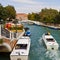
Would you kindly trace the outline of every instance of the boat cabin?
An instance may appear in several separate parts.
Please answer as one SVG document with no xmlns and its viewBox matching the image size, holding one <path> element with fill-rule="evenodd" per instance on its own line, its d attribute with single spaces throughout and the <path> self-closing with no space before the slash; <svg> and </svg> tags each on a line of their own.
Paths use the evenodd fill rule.
<svg viewBox="0 0 60 60">
<path fill-rule="evenodd" d="M 46 40 L 50 42 L 54 42 L 55 40 L 52 38 L 46 38 Z"/>
<path fill-rule="evenodd" d="M 11 54 L 10 55 L 10 59 L 13 60 L 28 60 L 28 58 L 30 47 L 30 38 L 25 36 L 22 37 L 17 41 L 16 45 L 13 50 Z"/>
<path fill-rule="evenodd" d="M 52 35 L 47 33 L 46 35 L 46 33 L 42 35 L 42 39 L 44 42 L 47 50 L 58 50 L 59 46 L 59 45 Z"/>
<path fill-rule="evenodd" d="M 27 49 L 27 44 L 17 44 L 15 48 L 16 49 Z"/>
</svg>

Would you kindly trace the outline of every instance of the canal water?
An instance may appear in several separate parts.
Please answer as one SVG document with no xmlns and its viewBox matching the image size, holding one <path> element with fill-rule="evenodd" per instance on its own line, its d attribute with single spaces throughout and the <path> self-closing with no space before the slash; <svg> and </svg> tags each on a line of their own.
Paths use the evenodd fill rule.
<svg viewBox="0 0 60 60">
<path fill-rule="evenodd" d="M 44 27 L 36 25 L 30 25 L 25 23 L 24 26 L 29 28 L 31 32 L 31 37 L 30 35 L 31 40 L 31 44 L 29 56 L 29 60 L 60 60 L 60 47 L 59 49 L 58 51 L 47 51 L 41 39 L 43 33 L 48 32 L 49 31 L 57 41 L 59 43 L 59 47 L 60 45 L 60 31 L 59 30 L 55 30 Z M 9 54 L 6 55 L 2 56 L 4 55 L 0 55 L 0 60 L 9 60 Z"/>
</svg>

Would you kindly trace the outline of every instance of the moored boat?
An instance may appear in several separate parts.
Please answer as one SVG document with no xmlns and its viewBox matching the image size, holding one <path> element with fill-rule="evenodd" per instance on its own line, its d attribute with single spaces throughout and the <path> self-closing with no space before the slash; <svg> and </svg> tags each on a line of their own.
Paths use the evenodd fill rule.
<svg viewBox="0 0 60 60">
<path fill-rule="evenodd" d="M 31 36 L 31 33 L 28 27 L 26 27 L 25 30 L 24 36 Z"/>
<path fill-rule="evenodd" d="M 59 46 L 59 45 L 52 35 L 49 34 L 51 33 L 45 33 L 47 34 L 43 34 L 42 37 L 43 40 L 46 46 L 47 50 L 58 50 Z"/>
<path fill-rule="evenodd" d="M 30 38 L 25 36 L 23 37 L 21 37 L 18 41 L 11 54 L 10 55 L 10 59 L 13 60 L 28 60 L 28 58 L 30 47 Z"/>
<path fill-rule="evenodd" d="M 31 34 L 30 30 L 29 30 L 25 32 L 25 36 L 30 36 Z"/>
</svg>

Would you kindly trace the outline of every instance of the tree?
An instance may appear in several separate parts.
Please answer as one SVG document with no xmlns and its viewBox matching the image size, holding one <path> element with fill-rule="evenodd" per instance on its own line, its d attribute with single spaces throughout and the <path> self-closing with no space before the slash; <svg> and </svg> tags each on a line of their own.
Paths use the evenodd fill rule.
<svg viewBox="0 0 60 60">
<path fill-rule="evenodd" d="M 14 19 L 16 15 L 16 12 L 14 7 L 9 5 L 4 8 L 8 11 L 7 12 L 9 20 Z"/>
<path fill-rule="evenodd" d="M 0 3 L 0 23 L 4 23 L 6 18 L 7 18 L 7 14 L 6 11 L 2 5 Z"/>
<path fill-rule="evenodd" d="M 51 9 L 44 8 L 46 9 L 42 9 L 40 13 L 39 14 L 41 18 L 40 20 L 41 22 L 50 23 L 54 23 L 54 19 L 56 16 L 57 14 L 58 16 L 58 11 L 54 9 L 49 8 Z"/>
<path fill-rule="evenodd" d="M 14 19 L 16 15 L 16 12 L 14 7 L 9 5 L 5 7 L 3 7 L 0 3 L 0 21 L 3 20 L 3 22 L 6 21 L 7 18 L 9 18 L 9 20 Z"/>
<path fill-rule="evenodd" d="M 29 12 L 28 17 L 28 19 L 31 20 L 35 20 L 35 13 L 32 12 L 31 15 Z"/>
<path fill-rule="evenodd" d="M 29 13 L 28 15 L 28 19 L 31 20 L 31 14 Z"/>
<path fill-rule="evenodd" d="M 34 19 L 35 18 L 34 20 L 37 21 L 41 20 L 40 19 L 40 17 L 38 13 L 35 13 Z"/>
<path fill-rule="evenodd" d="M 31 20 L 35 21 L 39 21 L 40 17 L 38 13 L 33 13 L 32 11 L 31 15 L 29 12 L 28 17 L 28 19 Z"/>
<path fill-rule="evenodd" d="M 4 8 L 3 7 L 2 15 L 2 19 L 5 20 L 8 18 L 8 14 L 6 9 Z"/>
<path fill-rule="evenodd" d="M 49 8 L 51 9 L 44 8 L 46 9 L 42 9 L 41 12 L 37 13 L 32 13 L 30 14 L 29 12 L 28 17 L 29 20 L 39 21 L 45 23 L 50 23 L 48 24 L 54 23 L 55 24 L 59 23 L 60 25 L 60 12 L 56 11 L 58 10 L 53 9 Z"/>
<path fill-rule="evenodd" d="M 2 18 L 3 7 L 0 3 L 0 21 Z"/>
<path fill-rule="evenodd" d="M 56 24 L 60 24 L 60 11 L 59 13 L 55 18 L 54 24 L 55 23 Z"/>
</svg>

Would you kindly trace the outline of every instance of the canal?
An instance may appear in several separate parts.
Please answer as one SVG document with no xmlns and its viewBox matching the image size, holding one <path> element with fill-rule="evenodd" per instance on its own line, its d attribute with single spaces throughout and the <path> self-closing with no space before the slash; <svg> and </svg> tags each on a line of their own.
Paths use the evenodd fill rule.
<svg viewBox="0 0 60 60">
<path fill-rule="evenodd" d="M 31 32 L 31 37 L 30 35 L 31 40 L 31 44 L 29 56 L 29 60 L 60 60 L 60 49 L 57 51 L 47 51 L 41 39 L 43 33 L 48 32 L 49 31 L 57 41 L 60 45 L 60 31 L 59 30 L 55 30 L 44 27 L 35 25 L 31 25 L 24 23 L 24 26 L 29 28 Z M 0 60 L 9 60 L 9 54 L 8 54 L 4 56 L 0 54 Z"/>
</svg>

